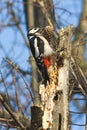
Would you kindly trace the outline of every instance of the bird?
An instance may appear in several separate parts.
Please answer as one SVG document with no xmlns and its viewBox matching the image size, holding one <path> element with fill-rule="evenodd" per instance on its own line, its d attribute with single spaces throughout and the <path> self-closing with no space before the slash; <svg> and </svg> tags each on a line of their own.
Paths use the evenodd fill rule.
<svg viewBox="0 0 87 130">
<path fill-rule="evenodd" d="M 39 70 L 40 71 L 43 78 L 43 83 L 46 87 L 48 81 L 50 84 L 50 78 L 48 73 L 48 69 L 51 64 L 51 62 L 52 56 L 54 52 L 53 49 L 50 45 L 49 41 L 44 37 L 42 32 L 43 30 L 41 28 L 37 27 L 35 28 L 31 28 L 33 29 L 29 30 L 27 37 L 28 35 L 28 39 L 30 44 L 30 48 L 34 58 L 36 62 L 36 64 Z"/>
</svg>

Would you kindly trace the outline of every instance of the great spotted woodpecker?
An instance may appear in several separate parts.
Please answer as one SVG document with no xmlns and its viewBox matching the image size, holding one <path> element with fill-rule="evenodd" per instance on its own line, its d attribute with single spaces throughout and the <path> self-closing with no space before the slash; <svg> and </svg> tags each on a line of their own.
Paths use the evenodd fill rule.
<svg viewBox="0 0 87 130">
<path fill-rule="evenodd" d="M 31 29 L 28 33 L 28 37 L 30 44 L 30 48 L 33 55 L 35 59 L 37 65 L 42 75 L 43 79 L 44 82 L 43 82 L 46 87 L 47 84 L 47 80 L 49 83 L 49 75 L 47 69 L 50 65 L 51 58 L 53 54 L 53 50 L 50 46 L 48 40 L 42 35 L 41 30 L 40 28 L 35 28 Z"/>
</svg>

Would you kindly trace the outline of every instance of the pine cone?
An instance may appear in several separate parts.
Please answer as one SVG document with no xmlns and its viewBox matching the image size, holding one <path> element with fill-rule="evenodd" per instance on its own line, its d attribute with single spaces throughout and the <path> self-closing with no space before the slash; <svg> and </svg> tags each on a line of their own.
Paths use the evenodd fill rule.
<svg viewBox="0 0 87 130">
<path fill-rule="evenodd" d="M 46 26 L 44 30 L 44 34 L 43 34 L 46 39 L 47 39 L 50 43 L 53 36 L 54 28 L 51 26 Z"/>
</svg>

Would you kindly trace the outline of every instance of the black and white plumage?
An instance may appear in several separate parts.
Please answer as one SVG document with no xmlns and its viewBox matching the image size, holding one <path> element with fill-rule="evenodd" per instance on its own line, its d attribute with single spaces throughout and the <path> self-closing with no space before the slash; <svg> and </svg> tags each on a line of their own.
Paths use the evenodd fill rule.
<svg viewBox="0 0 87 130">
<path fill-rule="evenodd" d="M 41 33 L 41 32 L 40 28 L 34 28 L 30 30 L 28 34 L 28 37 L 30 44 L 31 51 L 35 59 L 37 65 L 39 69 L 42 74 L 42 76 L 44 81 L 45 87 L 47 85 L 47 81 L 49 81 L 49 74 L 48 73 L 46 64 L 44 62 L 44 58 L 45 58 L 52 55 L 53 54 L 53 50 L 50 46 L 48 41 L 47 40 Z"/>
</svg>

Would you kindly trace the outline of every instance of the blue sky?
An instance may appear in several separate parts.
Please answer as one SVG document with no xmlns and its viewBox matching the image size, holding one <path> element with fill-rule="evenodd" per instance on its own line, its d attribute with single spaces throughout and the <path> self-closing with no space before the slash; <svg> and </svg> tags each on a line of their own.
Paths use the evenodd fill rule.
<svg viewBox="0 0 87 130">
<path fill-rule="evenodd" d="M 77 27 L 80 17 L 81 17 L 82 5 L 83 0 L 65 0 L 67 1 L 63 0 L 52 0 L 54 1 L 55 15 L 56 19 L 59 24 L 61 24 L 61 27 L 64 27 L 70 25 L 68 24 L 73 24 L 75 28 L 76 27 Z"/>
</svg>

